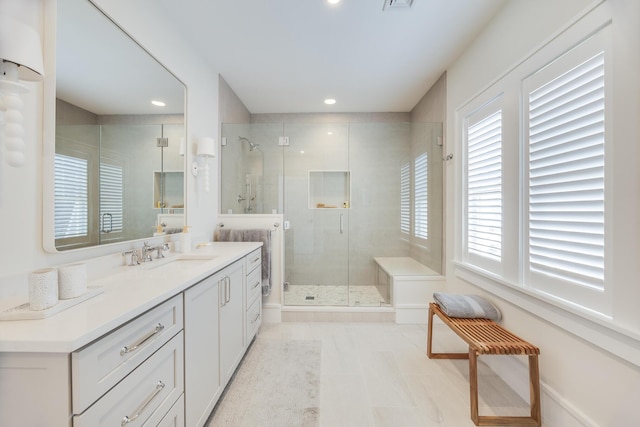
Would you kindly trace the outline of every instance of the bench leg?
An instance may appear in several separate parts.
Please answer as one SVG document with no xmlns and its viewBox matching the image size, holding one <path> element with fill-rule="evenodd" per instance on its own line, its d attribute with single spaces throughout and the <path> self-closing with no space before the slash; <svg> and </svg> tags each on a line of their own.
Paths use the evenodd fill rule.
<svg viewBox="0 0 640 427">
<path fill-rule="evenodd" d="M 474 349 L 470 348 L 468 353 L 469 361 L 469 371 L 470 393 L 470 406 L 471 418 L 475 425 L 480 425 L 479 415 L 478 394 L 478 380 L 477 359 L 478 357 L 477 353 Z"/>
<path fill-rule="evenodd" d="M 541 413 L 540 390 L 539 374 L 538 355 L 529 355 L 529 365 L 530 387 L 530 395 L 531 417 L 537 424 L 539 427 L 541 424 Z"/>
<path fill-rule="evenodd" d="M 428 323 L 427 340 L 427 355 L 429 359 L 466 359 L 469 357 L 468 353 L 434 353 L 432 350 L 433 323 L 433 318 L 435 313 L 429 305 Z"/>
<path fill-rule="evenodd" d="M 470 348 L 469 355 L 469 372 L 471 418 L 476 426 L 514 425 L 523 426 L 541 426 L 541 417 L 540 394 L 539 376 L 538 355 L 529 355 L 530 399 L 531 417 L 511 416 L 479 416 L 478 393 L 478 376 L 477 363 L 478 355 L 475 350 Z"/>
</svg>

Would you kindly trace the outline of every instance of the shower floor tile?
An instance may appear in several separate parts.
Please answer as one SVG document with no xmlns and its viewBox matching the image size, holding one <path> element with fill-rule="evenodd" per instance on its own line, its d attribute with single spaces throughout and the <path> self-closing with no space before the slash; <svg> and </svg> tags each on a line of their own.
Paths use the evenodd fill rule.
<svg viewBox="0 0 640 427">
<path fill-rule="evenodd" d="M 391 305 L 386 302 L 375 286 L 357 286 L 335 285 L 290 285 L 287 291 L 284 292 L 284 304 L 288 306 L 348 306 L 355 307 L 359 306 L 368 307 L 390 307 Z"/>
</svg>

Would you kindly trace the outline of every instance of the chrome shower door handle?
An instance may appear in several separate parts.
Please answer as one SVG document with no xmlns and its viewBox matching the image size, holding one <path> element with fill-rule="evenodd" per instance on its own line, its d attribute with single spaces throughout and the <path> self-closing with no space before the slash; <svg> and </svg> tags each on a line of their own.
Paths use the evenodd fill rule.
<svg viewBox="0 0 640 427">
<path fill-rule="evenodd" d="M 342 212 L 340 215 L 340 234 L 343 234 L 344 230 L 344 215 Z"/>
</svg>

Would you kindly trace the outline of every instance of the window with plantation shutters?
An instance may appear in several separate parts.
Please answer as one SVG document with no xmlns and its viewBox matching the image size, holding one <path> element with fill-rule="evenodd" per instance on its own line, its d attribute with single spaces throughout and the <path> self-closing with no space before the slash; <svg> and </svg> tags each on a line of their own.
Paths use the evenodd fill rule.
<svg viewBox="0 0 640 427">
<path fill-rule="evenodd" d="M 528 269 L 532 272 L 597 289 L 604 288 L 605 191 L 605 56 L 601 50 L 567 70 L 563 66 L 555 72 L 544 71 L 541 76 L 533 75 L 528 83 L 528 177 Z"/>
<path fill-rule="evenodd" d="M 486 108 L 469 117 L 466 132 L 466 247 L 467 254 L 487 259 L 496 262 L 501 262 L 502 256 L 502 109 Z"/>
<path fill-rule="evenodd" d="M 89 230 L 88 195 L 88 160 L 60 154 L 56 154 L 54 168 L 55 177 L 54 198 L 54 208 L 55 212 L 54 225 L 55 239 L 84 237 L 88 236 Z"/>
<path fill-rule="evenodd" d="M 423 239 L 428 239 L 428 156 L 426 152 L 421 154 L 414 159 L 414 236 Z"/>
<path fill-rule="evenodd" d="M 401 208 L 400 206 L 401 214 L 400 223 L 401 233 L 410 234 L 411 214 L 411 181 L 410 164 L 406 163 L 401 167 L 400 180 L 401 187 L 400 191 L 401 199 Z"/>
<path fill-rule="evenodd" d="M 121 232 L 123 229 L 123 168 L 118 165 L 103 162 L 100 166 L 100 206 L 101 232 L 106 233 Z"/>
</svg>

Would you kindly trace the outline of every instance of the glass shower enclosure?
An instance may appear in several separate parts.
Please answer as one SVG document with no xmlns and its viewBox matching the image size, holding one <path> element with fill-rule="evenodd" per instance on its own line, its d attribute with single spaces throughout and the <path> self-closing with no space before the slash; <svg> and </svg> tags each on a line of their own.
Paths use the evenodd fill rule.
<svg viewBox="0 0 640 427">
<path fill-rule="evenodd" d="M 391 304 L 390 293 L 376 286 L 376 267 L 373 257 L 410 256 L 423 262 L 436 272 L 440 272 L 442 267 L 442 154 L 441 150 L 442 124 L 394 122 L 346 123 L 288 123 L 222 124 L 221 212 L 239 214 L 282 213 L 288 226 L 285 232 L 285 265 L 284 304 L 291 306 L 319 306 L 383 307 Z M 413 169 L 417 157 L 428 158 L 424 186 L 416 185 L 415 178 L 422 179 Z M 428 238 L 417 238 L 413 230 L 421 218 L 427 218 Z M 424 188 L 428 196 L 423 204 L 414 205 L 417 187 Z M 422 211 L 423 216 L 415 215 L 417 209 Z"/>
</svg>

